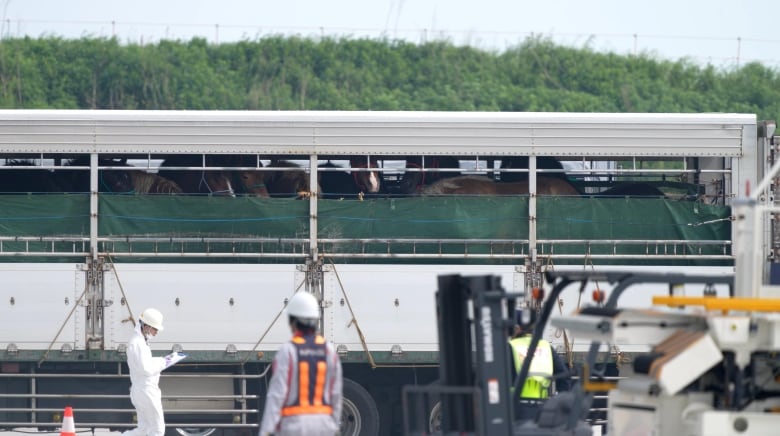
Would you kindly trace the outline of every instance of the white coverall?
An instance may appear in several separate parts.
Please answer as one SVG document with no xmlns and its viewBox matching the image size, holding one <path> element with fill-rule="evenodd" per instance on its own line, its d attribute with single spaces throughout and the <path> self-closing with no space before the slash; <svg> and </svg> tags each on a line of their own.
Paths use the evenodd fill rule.
<svg viewBox="0 0 780 436">
<path fill-rule="evenodd" d="M 134 334 L 128 342 L 127 351 L 127 359 L 131 382 L 130 397 L 137 414 L 137 427 L 122 434 L 126 436 L 163 436 L 165 432 L 165 424 L 160 390 L 158 384 L 161 371 L 167 366 L 164 357 L 153 357 L 149 346 L 141 331 L 139 322 L 136 326 Z"/>
<path fill-rule="evenodd" d="M 329 341 L 326 345 L 326 358 L 328 366 L 328 374 L 326 384 L 328 388 L 333 412 L 329 415 L 321 414 L 307 414 L 282 417 L 281 411 L 290 393 L 289 381 L 297 386 L 298 374 L 297 376 L 298 359 L 295 345 L 290 341 L 281 346 L 273 361 L 273 373 L 268 390 L 259 435 L 264 436 L 272 434 L 276 436 L 333 436 L 338 433 L 342 407 L 342 367 L 334 346 Z"/>
</svg>

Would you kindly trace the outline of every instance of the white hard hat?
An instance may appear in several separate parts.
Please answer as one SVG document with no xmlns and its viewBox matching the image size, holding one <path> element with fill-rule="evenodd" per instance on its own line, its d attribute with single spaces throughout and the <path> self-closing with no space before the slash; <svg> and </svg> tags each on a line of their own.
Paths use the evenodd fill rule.
<svg viewBox="0 0 780 436">
<path fill-rule="evenodd" d="M 287 311 L 288 315 L 294 317 L 307 324 L 312 325 L 320 318 L 320 309 L 317 299 L 311 294 L 304 291 L 300 291 L 293 296 L 289 301 L 287 305 Z"/>
<path fill-rule="evenodd" d="M 159 331 L 163 331 L 163 316 L 159 310 L 152 308 L 148 308 L 142 312 L 139 318 L 144 324 L 154 328 Z"/>
</svg>

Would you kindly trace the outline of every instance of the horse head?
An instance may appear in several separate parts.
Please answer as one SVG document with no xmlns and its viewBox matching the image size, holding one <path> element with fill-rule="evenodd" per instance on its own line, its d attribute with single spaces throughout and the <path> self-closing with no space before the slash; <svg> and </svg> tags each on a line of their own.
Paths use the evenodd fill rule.
<svg viewBox="0 0 780 436">
<path fill-rule="evenodd" d="M 196 193 L 202 193 L 217 196 L 226 196 L 235 197 L 236 193 L 233 183 L 232 176 L 228 171 L 210 171 L 204 170 L 200 172 L 200 179 L 198 183 Z"/>
<path fill-rule="evenodd" d="M 233 187 L 237 193 L 245 195 L 268 198 L 270 195 L 266 184 L 267 172 L 258 169 L 264 166 L 257 156 L 251 155 L 216 155 L 211 160 L 212 165 L 229 168 L 231 167 L 250 168 L 248 169 L 226 170 L 231 178 Z"/>
<path fill-rule="evenodd" d="M 305 198 L 311 196 L 310 187 L 310 175 L 306 170 L 295 163 L 283 160 L 275 160 L 270 163 L 268 168 L 285 168 L 266 172 L 265 181 L 270 197 L 290 197 Z"/>
<path fill-rule="evenodd" d="M 350 167 L 353 169 L 352 174 L 355 184 L 359 192 L 373 194 L 379 193 L 382 187 L 382 176 L 380 171 L 372 171 L 371 168 L 379 168 L 377 161 L 375 159 L 351 158 L 350 161 Z"/>
</svg>

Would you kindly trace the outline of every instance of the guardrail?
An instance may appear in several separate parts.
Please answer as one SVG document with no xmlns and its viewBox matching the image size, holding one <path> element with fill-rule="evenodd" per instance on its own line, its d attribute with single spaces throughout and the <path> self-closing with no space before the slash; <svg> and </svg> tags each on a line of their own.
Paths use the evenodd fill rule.
<svg viewBox="0 0 780 436">
<path fill-rule="evenodd" d="M 0 372 L 0 384 L 4 386 L 0 393 L 0 428 L 6 429 L 23 428 L 53 429 L 61 426 L 62 414 L 65 406 L 73 406 L 76 428 L 104 428 L 116 430 L 135 427 L 136 412 L 129 399 L 129 393 L 116 393 L 129 388 L 129 375 L 118 370 L 115 374 L 55 373 L 16 373 Z M 260 411 L 257 407 L 260 393 L 250 393 L 249 382 L 264 377 L 255 374 L 180 373 L 163 373 L 160 382 L 167 427 L 182 429 L 250 429 L 258 427 L 258 418 Z M 197 394 L 199 384 L 202 392 Z M 187 394 L 184 390 L 194 391 Z"/>
</svg>

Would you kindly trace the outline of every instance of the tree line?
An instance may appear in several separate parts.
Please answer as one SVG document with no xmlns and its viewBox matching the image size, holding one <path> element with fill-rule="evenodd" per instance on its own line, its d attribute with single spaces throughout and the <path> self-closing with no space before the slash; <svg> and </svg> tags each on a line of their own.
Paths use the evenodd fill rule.
<svg viewBox="0 0 780 436">
<path fill-rule="evenodd" d="M 201 38 L 188 41 L 162 41 L 150 45 L 123 44 L 114 38 L 63 39 L 58 37 L 5 39 L 0 42 L 0 108 L 252 110 L 386 110 L 636 112 L 727 112 L 756 113 L 760 119 L 780 119 L 780 77 L 777 71 L 756 62 L 728 70 L 702 66 L 685 59 L 673 61 L 658 59 L 651 54 L 621 55 L 561 46 L 545 38 L 530 38 L 510 50 L 492 52 L 439 41 L 417 44 L 399 40 L 332 38 L 317 39 L 273 36 L 252 41 L 212 44 Z"/>
</svg>

